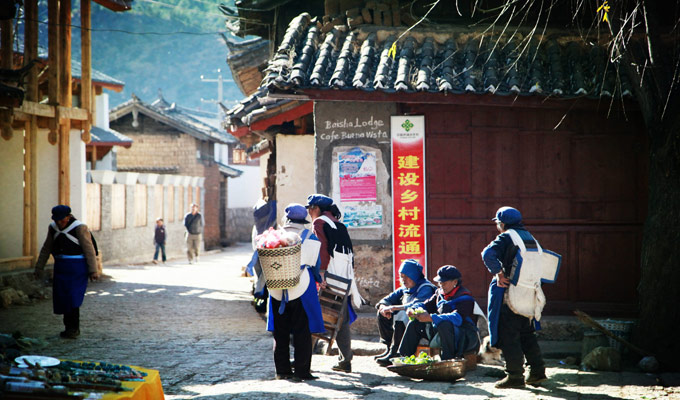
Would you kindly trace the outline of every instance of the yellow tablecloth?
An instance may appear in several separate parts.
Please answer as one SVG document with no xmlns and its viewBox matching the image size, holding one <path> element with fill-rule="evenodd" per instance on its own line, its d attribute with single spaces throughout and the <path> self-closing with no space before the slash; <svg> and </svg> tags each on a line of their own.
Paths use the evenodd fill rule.
<svg viewBox="0 0 680 400">
<path fill-rule="evenodd" d="M 115 393 L 107 393 L 102 400 L 164 400 L 164 394 L 161 382 L 160 373 L 156 370 L 147 369 L 137 366 L 130 366 L 130 367 L 147 374 L 143 382 L 131 382 L 123 381 L 122 384 L 125 387 L 134 389 L 133 393 L 128 391 Z"/>
<path fill-rule="evenodd" d="M 101 400 L 163 400 L 165 399 L 159 371 L 130 365 L 131 368 L 147 374 L 144 378 L 144 382 L 130 381 L 123 381 L 122 386 L 133 390 L 134 391 L 111 392 L 105 393 Z M 69 361 L 80 362 L 84 362 L 82 361 L 69 360 Z"/>
</svg>

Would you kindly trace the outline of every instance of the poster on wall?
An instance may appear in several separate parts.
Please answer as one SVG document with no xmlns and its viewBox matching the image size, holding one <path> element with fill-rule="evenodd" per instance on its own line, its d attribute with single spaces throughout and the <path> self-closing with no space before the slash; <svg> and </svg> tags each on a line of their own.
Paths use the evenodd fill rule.
<svg viewBox="0 0 680 400">
<path fill-rule="evenodd" d="M 357 203 L 351 204 L 343 203 L 343 222 L 347 227 L 358 228 L 374 228 L 382 226 L 383 216 L 382 206 L 378 204 L 372 203 L 365 205 Z"/>
<path fill-rule="evenodd" d="M 392 160 L 391 165 L 393 213 L 393 229 L 392 227 L 394 271 L 393 286 L 395 290 L 399 285 L 399 266 L 405 259 L 414 259 L 424 266 L 424 273 L 427 277 L 426 248 L 425 165 L 425 125 L 424 116 L 391 116 L 391 146 Z"/>
<path fill-rule="evenodd" d="M 340 196 L 340 202 L 377 201 L 376 176 L 376 156 L 375 152 L 365 152 L 357 147 L 346 152 L 338 153 L 339 176 Z"/>
</svg>

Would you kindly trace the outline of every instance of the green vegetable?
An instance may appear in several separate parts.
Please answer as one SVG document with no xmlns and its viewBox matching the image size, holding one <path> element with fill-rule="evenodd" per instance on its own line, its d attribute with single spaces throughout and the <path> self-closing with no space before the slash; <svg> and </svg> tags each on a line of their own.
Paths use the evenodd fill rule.
<svg viewBox="0 0 680 400">
<path fill-rule="evenodd" d="M 414 355 L 402 358 L 401 361 L 403 364 L 416 365 L 425 364 L 430 363 L 434 361 L 434 359 L 428 356 L 426 352 L 421 352 L 417 357 Z"/>
</svg>

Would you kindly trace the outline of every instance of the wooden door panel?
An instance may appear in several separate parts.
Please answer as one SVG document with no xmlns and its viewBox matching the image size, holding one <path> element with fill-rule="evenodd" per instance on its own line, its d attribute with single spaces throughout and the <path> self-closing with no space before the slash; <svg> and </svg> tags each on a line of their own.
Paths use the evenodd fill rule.
<svg viewBox="0 0 680 400">
<path fill-rule="evenodd" d="M 580 301 L 608 302 L 629 302 L 634 303 L 633 299 L 638 298 L 635 290 L 639 275 L 628 267 L 639 259 L 637 252 L 637 234 L 630 232 L 588 232 L 579 234 L 577 242 L 579 270 L 579 279 L 575 294 Z"/>
</svg>

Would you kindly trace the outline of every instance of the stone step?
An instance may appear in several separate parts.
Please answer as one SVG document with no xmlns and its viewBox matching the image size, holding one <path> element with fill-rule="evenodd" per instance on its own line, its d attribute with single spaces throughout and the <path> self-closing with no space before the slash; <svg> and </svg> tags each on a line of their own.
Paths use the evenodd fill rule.
<svg viewBox="0 0 680 400">
<path fill-rule="evenodd" d="M 584 333 L 588 328 L 584 325 L 574 316 L 544 316 L 541 321 L 541 329 L 537 333 L 539 340 L 556 341 L 581 341 Z M 352 332 L 357 335 L 378 336 L 377 322 L 375 313 L 367 312 L 357 314 L 358 318 L 351 326 Z M 486 329 L 482 326 L 480 330 L 486 337 Z"/>
</svg>

